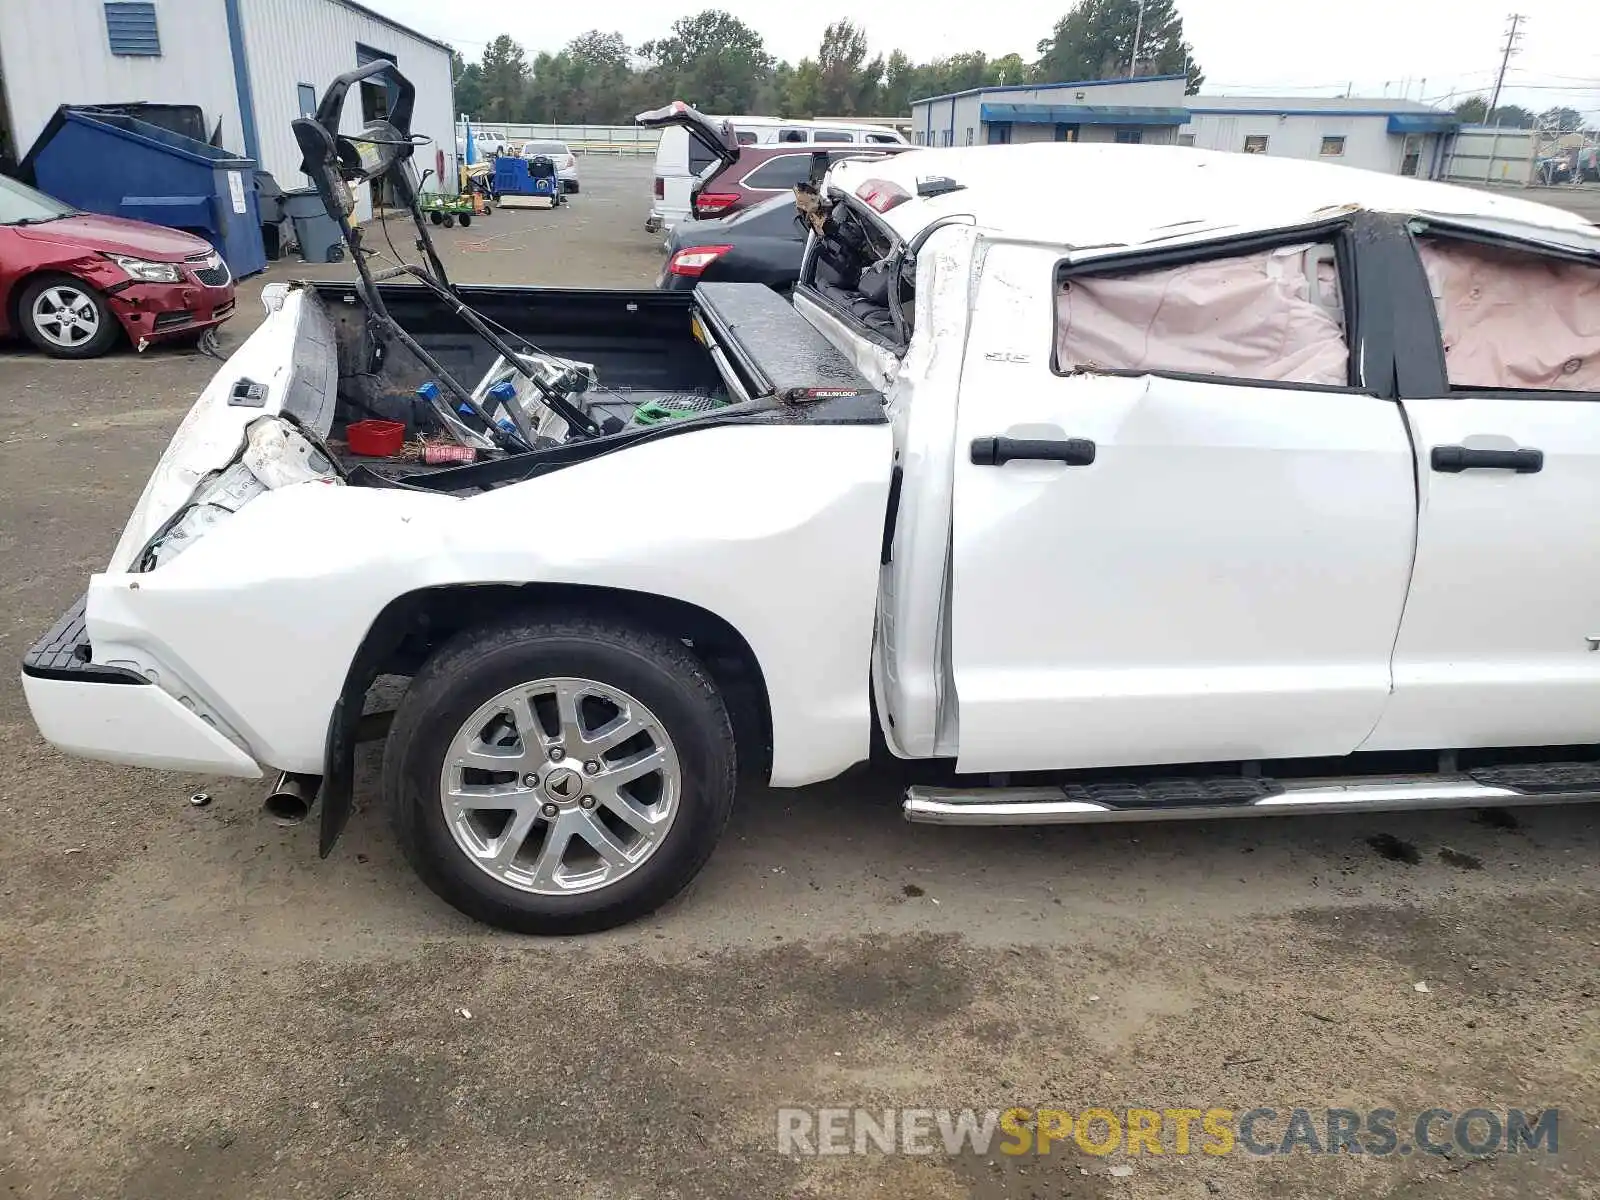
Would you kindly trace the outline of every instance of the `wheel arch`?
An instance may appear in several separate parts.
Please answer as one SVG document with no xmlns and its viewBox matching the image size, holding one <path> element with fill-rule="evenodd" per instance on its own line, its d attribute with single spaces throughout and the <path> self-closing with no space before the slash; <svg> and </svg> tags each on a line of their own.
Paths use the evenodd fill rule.
<svg viewBox="0 0 1600 1200">
<path fill-rule="evenodd" d="M 570 612 L 605 618 L 682 640 L 703 664 L 723 697 L 733 729 L 740 774 L 767 778 L 771 764 L 772 724 L 770 694 L 761 664 L 746 638 L 725 618 L 693 603 L 657 594 L 600 586 L 540 584 L 448 584 L 413 590 L 391 600 L 373 621 L 355 652 L 328 725 L 321 797 L 320 853 L 326 858 L 347 822 L 351 806 L 356 738 L 365 696 L 380 674 L 412 675 L 440 644 L 460 631 L 510 616 Z"/>
<path fill-rule="evenodd" d="M 68 268 L 67 264 L 42 264 L 33 267 L 12 280 L 9 291 L 4 300 L 3 325 L 13 335 L 22 337 L 23 323 L 21 308 L 23 297 L 31 285 L 43 278 L 57 277 L 83 285 L 107 300 L 110 294 L 105 287 L 91 279 Z M 121 316 L 108 301 L 106 309 L 122 335 L 127 334 Z"/>
</svg>

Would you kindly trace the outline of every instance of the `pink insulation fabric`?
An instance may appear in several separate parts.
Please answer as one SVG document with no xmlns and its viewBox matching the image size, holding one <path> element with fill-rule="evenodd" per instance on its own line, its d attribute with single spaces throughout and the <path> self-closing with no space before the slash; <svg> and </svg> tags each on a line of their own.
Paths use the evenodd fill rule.
<svg viewBox="0 0 1600 1200">
<path fill-rule="evenodd" d="M 1063 281 L 1057 293 L 1057 362 L 1060 369 L 1166 371 L 1296 383 L 1344 385 L 1348 382 L 1348 352 L 1338 314 L 1340 307 L 1337 272 L 1328 248 L 1305 244 L 1121 277 L 1081 277 Z"/>
<path fill-rule="evenodd" d="M 1443 239 L 1421 239 L 1419 250 L 1433 293 L 1442 333 L 1449 382 L 1456 387 L 1600 391 L 1600 269 L 1532 254 Z"/>
</svg>

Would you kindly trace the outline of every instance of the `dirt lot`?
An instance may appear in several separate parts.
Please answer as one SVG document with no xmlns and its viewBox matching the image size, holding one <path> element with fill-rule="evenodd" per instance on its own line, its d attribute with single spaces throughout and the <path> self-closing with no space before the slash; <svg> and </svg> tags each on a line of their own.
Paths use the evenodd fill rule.
<svg viewBox="0 0 1600 1200">
<path fill-rule="evenodd" d="M 1456 814 L 969 832 L 901 824 L 892 764 L 801 792 L 747 794 L 714 861 L 691 892 L 647 923 L 583 941 L 536 941 L 494 934 L 457 917 L 411 879 L 376 808 L 374 760 L 364 760 L 353 826 L 328 862 L 316 858 L 314 825 L 282 831 L 259 817 L 259 785 L 168 776 L 65 759 L 39 742 L 15 682 L 0 683 L 0 860 L 0 1193 L 8 1197 L 683 1197 L 823 1197 L 940 1200 L 957 1197 L 1567 1197 L 1600 1195 L 1600 926 L 1596 922 L 1600 823 L 1587 808 L 1523 810 L 1511 821 Z M 216 363 L 179 350 L 67 365 L 0 350 L 0 661 L 14 662 L 100 566 L 161 447 Z M 1066 1140 L 1047 1157 L 992 1155 L 786 1157 L 778 1154 L 775 1111 L 783 1106 L 1277 1108 L 1260 1139 L 1278 1141 L 1292 1106 L 1397 1109 L 1403 1135 L 1419 1111 L 1559 1107 L 1559 1153 L 1349 1156 L 1172 1153 L 1093 1157 Z M 648 283 L 661 258 L 643 228 L 648 167 L 585 162 L 586 191 L 561 213 L 502 214 L 442 237 L 462 279 L 623 285 Z M 205 809 L 186 802 L 202 786 L 216 797 Z"/>
</svg>

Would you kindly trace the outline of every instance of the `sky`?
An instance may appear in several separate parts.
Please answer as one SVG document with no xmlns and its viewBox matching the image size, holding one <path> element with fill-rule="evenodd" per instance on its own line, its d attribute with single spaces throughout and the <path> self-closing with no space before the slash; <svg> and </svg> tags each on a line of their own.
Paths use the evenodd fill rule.
<svg viewBox="0 0 1600 1200">
<path fill-rule="evenodd" d="M 1501 99 L 1537 111 L 1562 103 L 1600 120 L 1600 2 L 1589 0 L 1308 0 L 1177 0 L 1187 36 L 1206 75 L 1205 91 L 1213 93 L 1302 96 L 1335 95 L 1421 99 L 1446 105 L 1493 86 L 1512 4 L 1526 16 Z M 531 52 L 555 49 L 589 28 L 621 32 L 631 46 L 666 34 L 673 20 L 711 6 L 728 10 L 761 33 L 771 54 L 792 61 L 814 55 L 826 24 L 845 16 L 864 27 L 872 53 L 902 49 L 917 62 L 972 49 L 997 57 L 1014 51 L 1029 59 L 1071 0 L 1009 0 L 986 6 L 933 5 L 926 0 L 877 0 L 871 5 L 778 5 L 758 0 L 597 0 L 583 5 L 508 4 L 500 0 L 362 0 L 368 6 L 431 36 L 452 43 L 472 60 L 497 33 L 509 33 Z"/>
</svg>

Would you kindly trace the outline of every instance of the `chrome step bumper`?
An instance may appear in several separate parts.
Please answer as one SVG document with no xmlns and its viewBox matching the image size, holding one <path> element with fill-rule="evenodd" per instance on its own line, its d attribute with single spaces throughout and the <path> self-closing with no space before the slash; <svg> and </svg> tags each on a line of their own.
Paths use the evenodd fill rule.
<svg viewBox="0 0 1600 1200">
<path fill-rule="evenodd" d="M 1231 778 L 1004 788 L 947 788 L 911 786 L 904 792 L 903 815 L 911 822 L 954 825 L 1032 825 L 1125 822 L 1351 812 L 1368 812 L 1600 802 L 1600 770 L 1589 764 L 1549 764 L 1511 768 L 1499 767 L 1455 775 L 1326 778 L 1288 781 Z"/>
</svg>

